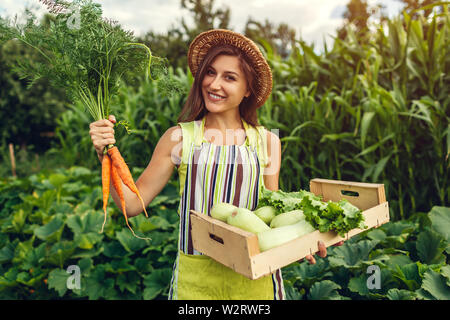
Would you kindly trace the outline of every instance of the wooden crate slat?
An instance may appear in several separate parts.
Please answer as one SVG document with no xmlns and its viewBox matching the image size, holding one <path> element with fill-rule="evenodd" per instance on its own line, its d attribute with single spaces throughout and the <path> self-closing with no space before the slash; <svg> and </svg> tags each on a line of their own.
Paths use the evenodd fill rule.
<svg viewBox="0 0 450 320">
<path fill-rule="evenodd" d="M 336 233 L 331 231 L 325 233 L 321 233 L 317 230 L 311 233 L 282 245 L 271 249 L 251 257 L 253 269 L 252 280 L 271 273 L 289 264 L 304 258 L 307 254 L 314 254 L 318 252 L 318 240 L 323 241 L 326 247 L 332 246 L 342 240 L 346 240 L 368 229 L 360 229 L 356 228 L 348 232 L 345 237 L 341 237 Z M 364 212 L 365 222 L 369 229 L 380 225 L 389 221 L 389 214 L 388 203 L 386 202 Z"/>
<path fill-rule="evenodd" d="M 310 189 L 314 194 L 323 196 L 323 200 L 327 201 L 331 200 L 336 202 L 344 198 L 357 207 L 362 210 L 366 210 L 386 201 L 385 196 L 384 185 L 382 184 L 361 183 L 357 182 L 341 181 L 322 179 L 312 179 L 310 182 Z M 358 196 L 345 195 L 341 192 L 349 191 L 358 193 Z"/>
<path fill-rule="evenodd" d="M 193 236 L 193 245 L 196 250 L 211 257 L 217 261 L 231 268 L 237 272 L 242 273 L 251 274 L 249 262 L 249 257 L 259 253 L 259 247 L 256 235 L 212 218 L 204 214 L 190 210 L 190 216 Z"/>
</svg>

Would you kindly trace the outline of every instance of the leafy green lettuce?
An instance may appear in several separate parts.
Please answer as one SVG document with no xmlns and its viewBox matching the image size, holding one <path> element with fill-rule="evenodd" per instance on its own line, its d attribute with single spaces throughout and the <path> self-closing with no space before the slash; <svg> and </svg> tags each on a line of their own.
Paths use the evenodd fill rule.
<svg viewBox="0 0 450 320">
<path fill-rule="evenodd" d="M 258 207 L 267 206 L 273 206 L 276 210 L 276 214 L 298 209 L 303 210 L 307 221 L 315 228 L 321 232 L 334 231 L 343 237 L 350 230 L 357 228 L 364 229 L 368 227 L 364 225 L 364 217 L 361 210 L 354 206 L 348 200 L 343 199 L 338 202 L 329 201 L 327 202 L 322 201 L 322 198 L 306 190 L 300 190 L 296 192 L 285 192 L 281 190 L 274 191 L 263 189 L 261 197 L 259 201 Z"/>
</svg>

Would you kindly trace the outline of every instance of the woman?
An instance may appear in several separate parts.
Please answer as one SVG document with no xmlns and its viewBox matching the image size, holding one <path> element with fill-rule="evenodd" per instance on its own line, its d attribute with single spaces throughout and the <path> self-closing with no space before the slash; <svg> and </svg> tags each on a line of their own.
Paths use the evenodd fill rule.
<svg viewBox="0 0 450 320">
<path fill-rule="evenodd" d="M 187 100 L 178 119 L 178 125 L 170 128 L 162 135 L 154 151 L 150 163 L 136 182 L 146 206 L 156 197 L 169 180 L 175 167 L 179 171 L 180 183 L 180 213 L 179 252 L 174 265 L 169 299 L 285 299 L 280 269 L 271 275 L 255 280 L 250 280 L 195 250 L 192 245 L 189 216 L 189 211 L 193 210 L 207 214 L 214 203 L 226 202 L 253 210 L 257 207 L 261 187 L 277 191 L 281 157 L 281 145 L 278 137 L 258 124 L 257 109 L 262 106 L 270 94 L 272 87 L 272 77 L 270 68 L 257 46 L 249 39 L 235 32 L 220 29 L 204 32 L 197 36 L 189 47 L 188 56 L 189 67 L 195 79 Z M 116 121 L 113 115 L 109 120 L 103 120 L 92 123 L 90 133 L 101 163 L 104 146 L 115 143 L 113 125 Z M 142 213 L 141 201 L 127 188 L 123 188 L 127 205 L 126 209 L 129 217 Z M 319 243 L 319 256 L 326 257 L 326 248 Z M 112 197 L 120 209 L 120 202 L 115 191 L 111 188 Z M 311 263 L 315 263 L 314 257 L 310 255 L 305 258 Z"/>
</svg>

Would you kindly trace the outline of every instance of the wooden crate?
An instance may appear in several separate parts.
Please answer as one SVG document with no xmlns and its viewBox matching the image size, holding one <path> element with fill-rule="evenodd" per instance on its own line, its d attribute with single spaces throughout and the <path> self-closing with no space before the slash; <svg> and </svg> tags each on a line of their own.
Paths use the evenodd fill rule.
<svg viewBox="0 0 450 320">
<path fill-rule="evenodd" d="M 328 247 L 362 232 L 389 222 L 389 209 L 385 197 L 384 184 L 378 184 L 319 179 L 312 179 L 310 183 L 310 191 L 317 195 L 322 195 L 324 201 L 338 201 L 344 198 L 363 211 L 365 222 L 369 229 L 351 229 L 344 238 L 333 232 L 322 233 L 316 231 L 264 252 L 260 252 L 256 235 L 225 223 L 198 212 L 190 211 L 193 245 L 196 250 L 231 268 L 235 271 L 251 279 L 256 279 L 272 273 L 281 268 L 303 258 L 307 255 L 318 252 L 318 241 L 321 240 Z"/>
</svg>

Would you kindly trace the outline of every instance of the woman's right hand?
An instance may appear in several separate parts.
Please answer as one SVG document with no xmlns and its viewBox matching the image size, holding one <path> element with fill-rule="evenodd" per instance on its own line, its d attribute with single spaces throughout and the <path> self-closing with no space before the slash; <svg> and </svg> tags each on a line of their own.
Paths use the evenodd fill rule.
<svg viewBox="0 0 450 320">
<path fill-rule="evenodd" d="M 90 123 L 90 130 L 89 132 L 95 149 L 98 155 L 100 162 L 103 158 L 103 151 L 107 145 L 113 144 L 117 143 L 114 137 L 114 131 L 113 127 L 116 122 L 115 116 L 111 115 L 110 114 L 108 120 L 104 119 L 100 120 Z"/>
</svg>

